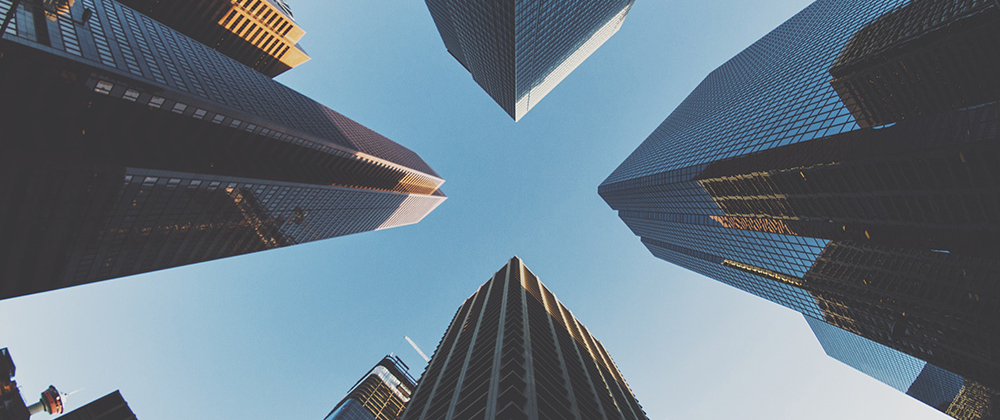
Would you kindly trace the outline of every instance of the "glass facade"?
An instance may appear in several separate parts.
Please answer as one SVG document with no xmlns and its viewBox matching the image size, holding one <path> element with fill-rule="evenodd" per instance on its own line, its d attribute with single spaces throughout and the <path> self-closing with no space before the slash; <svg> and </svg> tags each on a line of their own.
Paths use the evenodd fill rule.
<svg viewBox="0 0 1000 420">
<path fill-rule="evenodd" d="M 539 280 L 516 256 L 511 260 L 460 307 L 438 346 L 404 415 L 404 420 L 452 420 L 473 418 L 491 420 L 546 419 L 648 419 L 605 348 Z"/>
<path fill-rule="evenodd" d="M 407 404 L 416 385 L 416 381 L 408 375 L 408 369 L 398 357 L 387 356 L 356 384 L 343 400 L 323 420 L 396 420 L 400 418 Z"/>
<path fill-rule="evenodd" d="M 1000 417 L 1000 394 L 990 388 L 932 364 L 813 318 L 806 317 L 807 322 L 827 354 L 833 358 L 922 402 L 942 412 L 958 419 L 967 420 L 994 419 Z"/>
<path fill-rule="evenodd" d="M 621 26 L 634 0 L 575 0 L 555 2 L 536 0 L 518 0 L 513 2 L 440 0 L 425 0 L 447 49 L 472 75 L 474 79 L 515 121 L 521 118 L 571 72 L 613 35 Z"/>
<path fill-rule="evenodd" d="M 5 101 L 17 104 L 1 114 L 3 163 L 0 173 L 0 228 L 10 242 L 20 244 L 0 252 L 0 299 L 289 245 L 418 222 L 446 198 L 439 188 L 444 181 L 414 152 L 132 9 L 110 0 L 82 0 L 55 22 L 33 18 L 39 11 L 21 6 L 3 42 L 4 53 L 0 60 L 0 92 Z M 78 20 L 85 6 L 95 12 L 86 24 L 63 25 L 70 16 Z M 10 3 L 0 1 L 0 14 Z"/>
<path fill-rule="evenodd" d="M 600 194 L 653 255 L 777 303 L 993 389 L 1000 387 L 1000 256 L 1000 176 L 994 163 L 1000 156 L 1000 91 L 997 87 L 1000 61 L 992 59 L 1000 54 L 1000 6 L 991 1 L 818 0 L 711 73 L 645 141 L 599 186 Z"/>
<path fill-rule="evenodd" d="M 252 0 L 207 0 L 176 2 L 168 2 L 152 0 L 122 0 L 121 3 L 178 31 L 270 77 L 274 77 L 309 60 L 308 56 L 297 44 L 306 32 L 295 23 L 287 4 L 283 2 Z"/>
</svg>

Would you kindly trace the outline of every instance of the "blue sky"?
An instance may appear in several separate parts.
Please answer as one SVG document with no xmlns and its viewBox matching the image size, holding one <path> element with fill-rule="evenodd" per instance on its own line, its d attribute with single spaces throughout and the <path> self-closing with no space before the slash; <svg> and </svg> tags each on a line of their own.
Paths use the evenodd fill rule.
<svg viewBox="0 0 1000 420">
<path fill-rule="evenodd" d="M 32 399 L 51 383 L 64 391 L 84 388 L 70 402 L 71 409 L 119 388 L 140 419 L 322 419 L 354 382 L 387 352 L 400 354 L 418 377 L 424 363 L 402 338 L 407 334 L 430 355 L 458 306 L 511 257 L 517 254 L 607 347 L 651 419 L 945 419 L 944 415 L 826 356 L 799 314 L 652 257 L 597 194 L 597 185 L 658 125 L 709 72 L 810 3 L 806 0 L 755 2 L 728 0 L 694 2 L 639 0 L 620 31 L 516 124 L 474 83 L 470 75 L 446 52 L 422 0 L 361 1 L 291 0 L 296 19 L 307 32 L 302 44 L 313 59 L 277 79 L 417 152 L 447 180 L 443 190 L 451 197 L 419 224 L 312 243 L 0 302 L 0 345 L 11 348 L 23 393 Z"/>
</svg>

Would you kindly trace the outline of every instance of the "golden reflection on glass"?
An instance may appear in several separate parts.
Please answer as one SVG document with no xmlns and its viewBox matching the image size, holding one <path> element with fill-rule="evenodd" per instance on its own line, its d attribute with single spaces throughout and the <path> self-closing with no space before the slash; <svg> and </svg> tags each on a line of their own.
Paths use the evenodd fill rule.
<svg viewBox="0 0 1000 420">
<path fill-rule="evenodd" d="M 753 218 L 734 216 L 721 216 L 711 215 L 710 218 L 718 222 L 726 228 L 757 231 L 790 235 L 799 235 L 780 220 Z"/>
<path fill-rule="evenodd" d="M 59 18 L 59 15 L 70 16 L 70 9 L 74 4 L 76 0 L 43 0 L 42 4 L 46 20 L 55 21 Z"/>
<path fill-rule="evenodd" d="M 234 1 L 232 6 L 218 22 L 218 24 L 291 68 L 295 67 L 311 58 L 295 45 L 306 32 L 267 1 L 253 3 L 249 0 Z"/>
<path fill-rule="evenodd" d="M 801 288 L 805 286 L 805 280 L 800 278 L 788 275 L 760 267 L 745 263 L 728 259 L 725 259 L 721 264 L 728 267 L 734 268 L 776 281 L 786 284 Z"/>
</svg>

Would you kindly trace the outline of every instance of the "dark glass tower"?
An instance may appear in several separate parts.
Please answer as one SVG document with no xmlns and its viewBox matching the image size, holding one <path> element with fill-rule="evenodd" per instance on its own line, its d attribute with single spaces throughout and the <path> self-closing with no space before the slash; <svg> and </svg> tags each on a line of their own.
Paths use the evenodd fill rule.
<svg viewBox="0 0 1000 420">
<path fill-rule="evenodd" d="M 488 420 L 617 419 L 648 419 L 604 347 L 538 279 L 519 258 L 514 257 L 461 306 L 438 346 L 404 415 L 404 420 L 437 420 L 482 419 Z"/>
<path fill-rule="evenodd" d="M 1000 394 L 986 386 L 924 361 L 813 318 L 805 318 L 828 355 L 950 416 L 963 420 L 1000 419 Z"/>
<path fill-rule="evenodd" d="M 501 2 L 490 0 L 425 0 L 447 49 L 471 74 L 473 78 L 515 121 L 521 118 L 571 72 L 613 35 L 618 31 L 635 0 L 573 0 L 554 2 L 535 0 L 520 0 Z"/>
<path fill-rule="evenodd" d="M 1000 11 L 995 1 L 819 0 L 711 73 L 697 88 L 599 187 L 600 194 L 655 256 L 772 301 L 993 388 L 1000 387 L 1000 217 L 999 127 L 1000 121 Z"/>
<path fill-rule="evenodd" d="M 308 60 L 308 56 L 297 44 L 306 32 L 295 23 L 289 7 L 281 1 L 263 0 L 205 0 L 189 1 L 139 0 L 118 0 L 122 3 L 270 77 L 274 77 Z"/>
<path fill-rule="evenodd" d="M 386 356 L 379 363 L 351 388 L 346 396 L 323 420 L 396 420 L 401 417 L 406 406 L 416 385 L 416 381 L 409 375 L 407 366 L 397 357 L 391 356 Z"/>
<path fill-rule="evenodd" d="M 438 188 L 444 181 L 414 152 L 205 46 L 113 0 L 81 0 L 55 22 L 36 18 L 38 12 L 23 6 L 0 43 L 0 95 L 6 106 L 0 116 L 0 148 L 0 230 L 7 244 L 0 253 L 0 299 L 344 235 L 416 223 L 446 199 Z M 77 25 L 84 7 L 95 11 L 86 25 Z M 0 14 L 8 4 L 0 0 Z"/>
</svg>

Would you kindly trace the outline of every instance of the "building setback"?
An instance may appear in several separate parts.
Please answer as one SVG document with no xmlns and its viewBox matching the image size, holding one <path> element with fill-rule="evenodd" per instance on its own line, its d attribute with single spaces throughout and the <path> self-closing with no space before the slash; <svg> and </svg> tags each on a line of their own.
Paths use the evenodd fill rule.
<svg viewBox="0 0 1000 420">
<path fill-rule="evenodd" d="M 344 235 L 416 223 L 446 199 L 438 188 L 444 181 L 414 152 L 132 9 L 111 0 L 81 0 L 56 20 L 38 19 L 41 12 L 21 5 L 0 44 L 0 94 L 9 105 L 0 116 L 5 133 L 0 139 L 0 231 L 9 245 L 0 252 L 0 299 Z M 87 24 L 78 24 L 85 7 L 94 11 Z M 6 12 L 10 2 L 0 0 L 0 13 Z"/>
<path fill-rule="evenodd" d="M 460 307 L 437 348 L 404 415 L 403 420 L 442 420 L 475 419 L 495 420 L 606 419 L 648 419 L 604 347 L 538 279 L 519 258 L 514 257 Z"/>
<path fill-rule="evenodd" d="M 298 44 L 305 32 L 294 20 L 290 10 L 283 1 L 261 0 L 208 0 L 186 1 L 136 0 L 120 0 L 119 2 L 180 32 L 270 77 L 274 77 L 310 59 Z"/>
<path fill-rule="evenodd" d="M 790 308 L 993 389 L 1000 388 L 1000 245 L 1000 174 L 995 163 L 1000 157 L 1000 80 L 1000 6 L 994 1 L 819 0 L 711 73 L 659 127 L 603 182 L 598 191 L 653 255 Z"/>
<path fill-rule="evenodd" d="M 516 121 L 522 117 L 570 73 L 619 30 L 634 0 L 572 0 L 556 2 L 546 2 L 538 0 L 520 0 L 501 2 L 490 0 L 425 0 L 447 49 L 471 74 L 474 80 Z"/>
<path fill-rule="evenodd" d="M 409 374 L 407 366 L 396 356 L 386 356 L 370 371 L 353 386 L 344 399 L 340 401 L 323 420 L 396 420 L 400 418 L 406 406 L 417 383 Z"/>
</svg>

